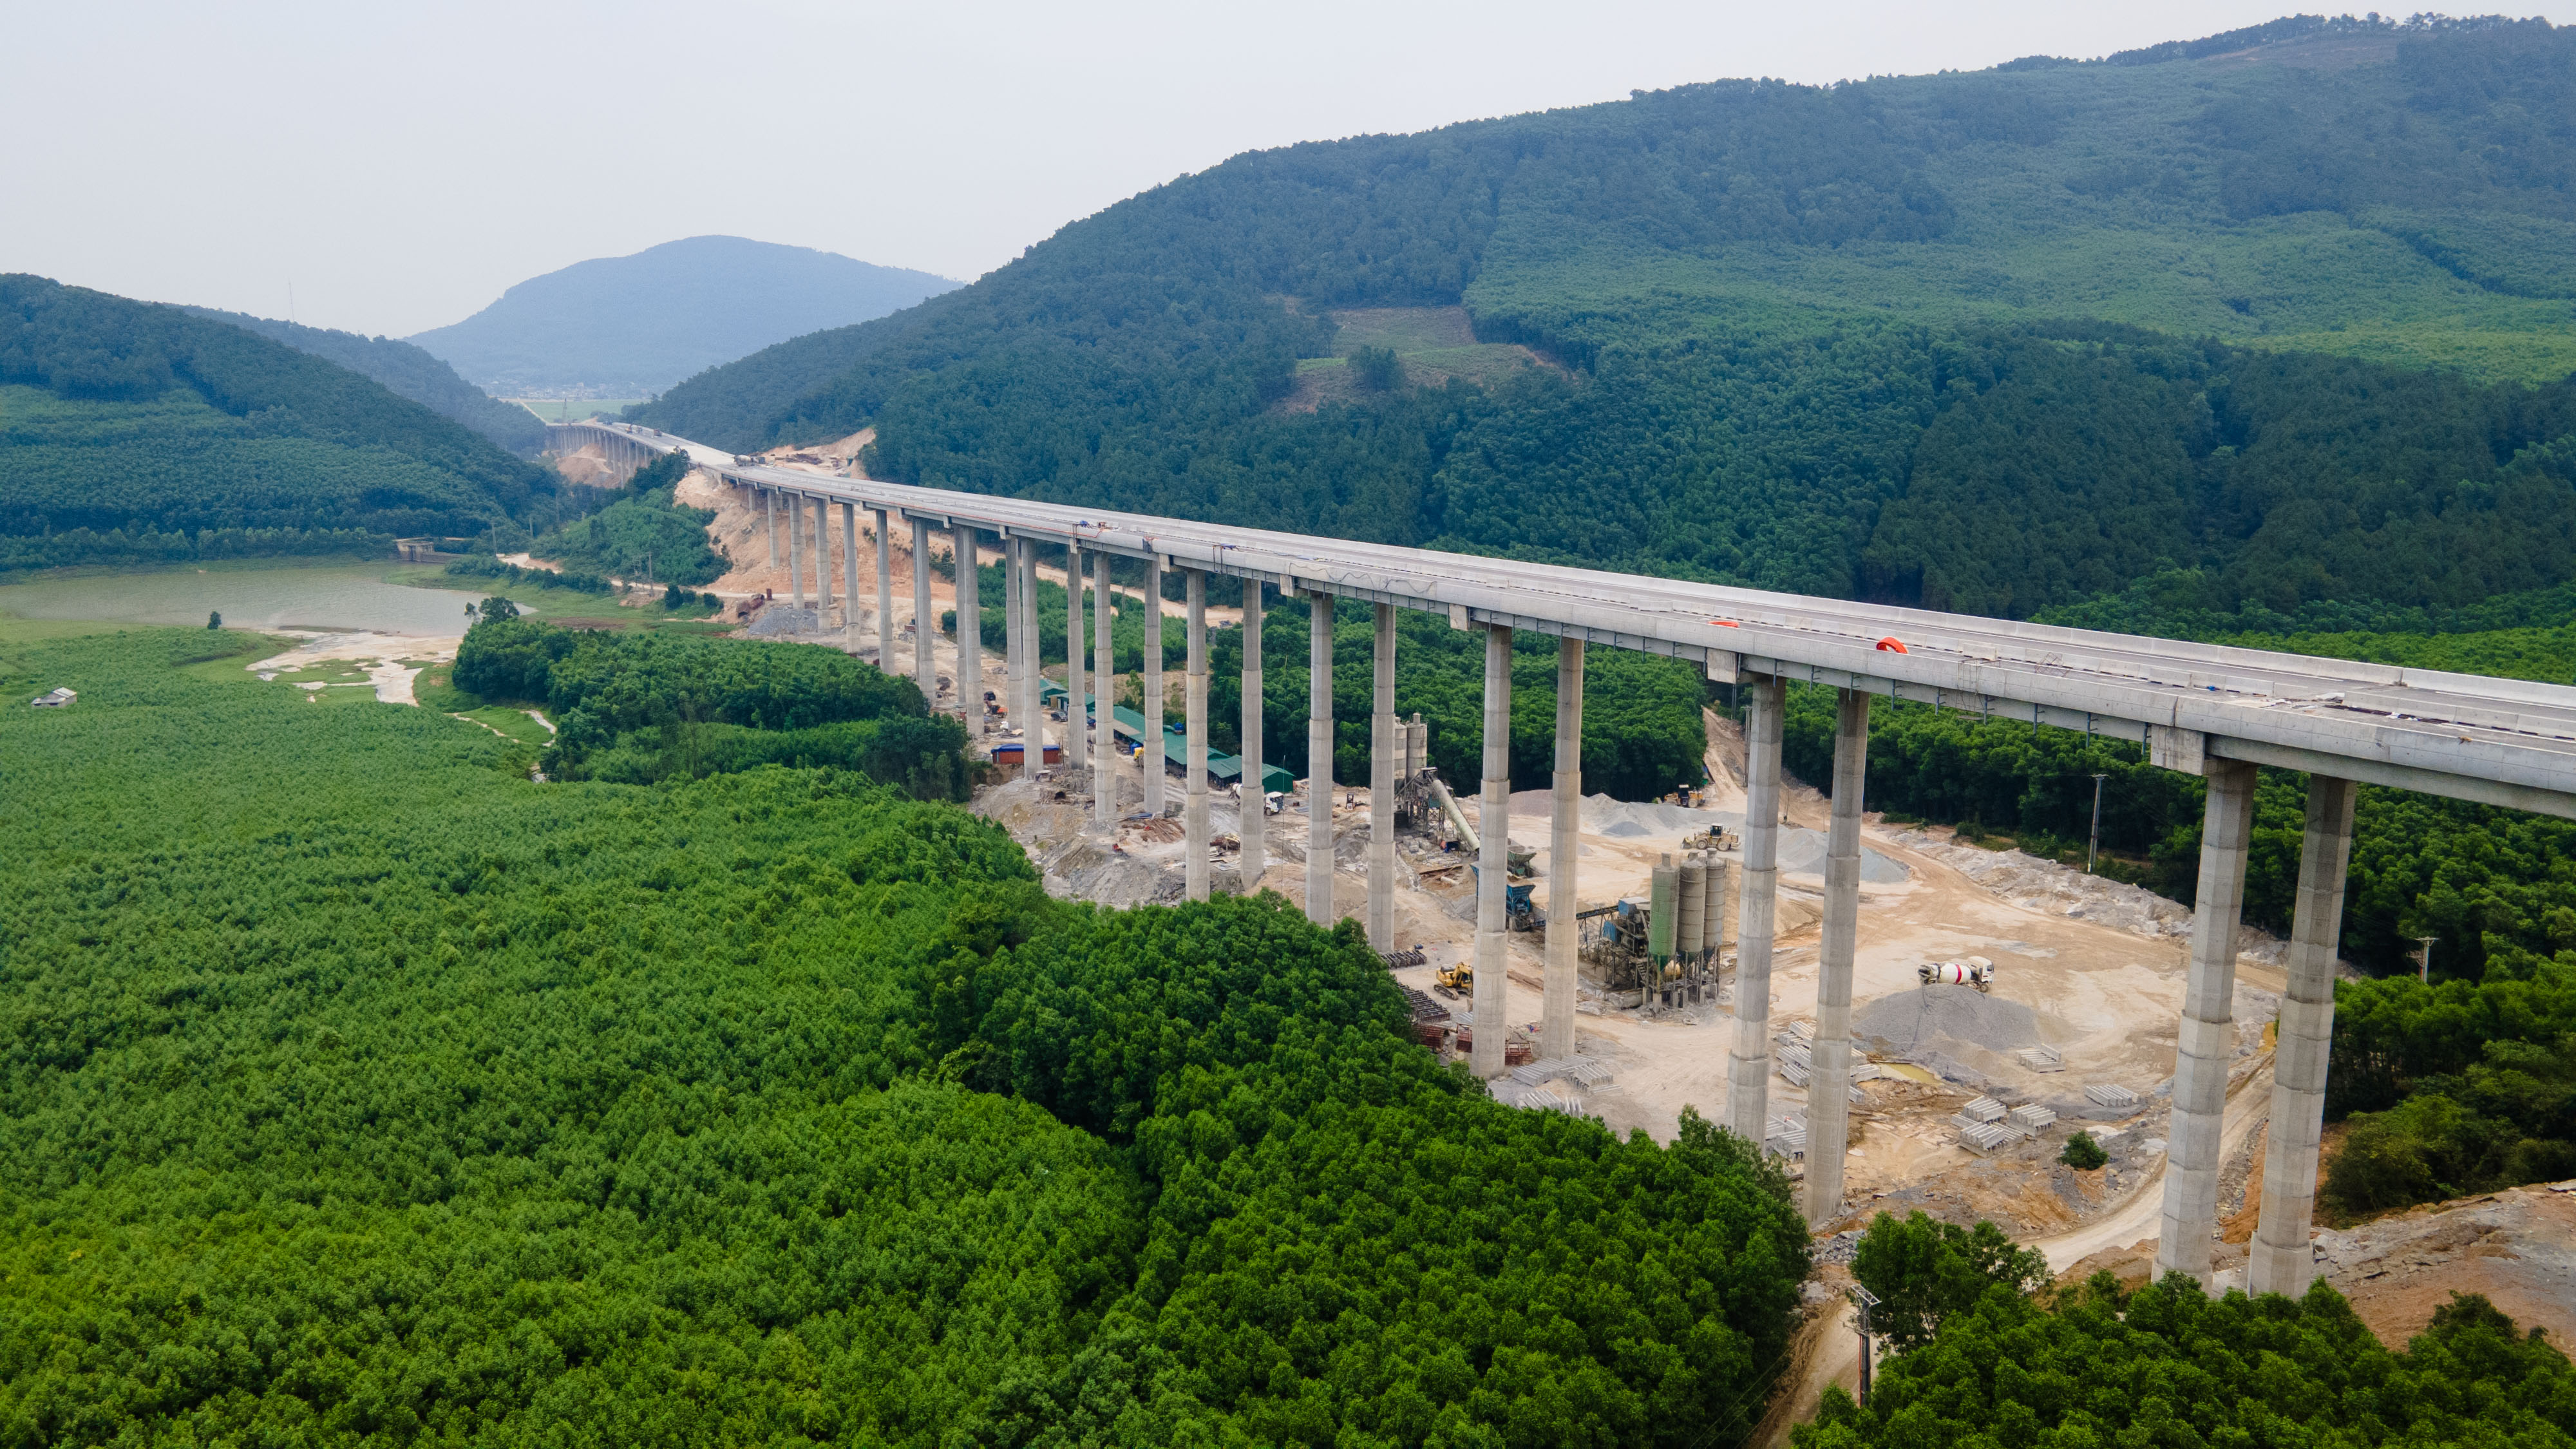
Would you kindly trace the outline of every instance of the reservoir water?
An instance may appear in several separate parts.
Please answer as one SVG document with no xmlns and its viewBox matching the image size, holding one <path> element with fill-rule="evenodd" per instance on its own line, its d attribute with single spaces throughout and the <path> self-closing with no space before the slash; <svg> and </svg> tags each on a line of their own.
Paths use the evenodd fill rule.
<svg viewBox="0 0 2576 1449">
<path fill-rule="evenodd" d="M 161 625 L 204 625 L 209 611 L 219 612 L 231 627 L 357 630 L 432 637 L 461 635 L 469 622 L 462 611 L 480 596 L 468 591 L 413 587 L 385 581 L 386 565 L 185 569 L 57 577 L 0 585 L 0 614 L 32 619 L 109 621 Z M 522 603 L 522 613 L 540 612 Z"/>
</svg>

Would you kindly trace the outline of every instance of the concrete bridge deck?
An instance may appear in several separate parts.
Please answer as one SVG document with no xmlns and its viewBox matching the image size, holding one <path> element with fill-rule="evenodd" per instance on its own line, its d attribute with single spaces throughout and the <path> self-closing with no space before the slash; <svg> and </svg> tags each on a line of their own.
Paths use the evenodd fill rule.
<svg viewBox="0 0 2576 1449">
<path fill-rule="evenodd" d="M 721 451 L 625 424 L 574 424 L 570 428 L 621 435 L 653 453 L 681 449 L 724 477 L 755 488 L 955 525 L 1272 583 L 1289 592 L 1316 592 L 1443 613 L 1464 624 L 1498 624 L 1707 662 L 1713 679 L 1774 675 L 2150 743 L 2149 728 L 2205 735 L 2208 754 L 2576 818 L 2576 688 L 2267 651 L 2183 642 L 1268 531 L 738 464 Z M 2192 742 L 2175 744 L 2177 765 L 2192 760 Z M 1906 653 L 1877 647 L 1892 636 Z"/>
</svg>

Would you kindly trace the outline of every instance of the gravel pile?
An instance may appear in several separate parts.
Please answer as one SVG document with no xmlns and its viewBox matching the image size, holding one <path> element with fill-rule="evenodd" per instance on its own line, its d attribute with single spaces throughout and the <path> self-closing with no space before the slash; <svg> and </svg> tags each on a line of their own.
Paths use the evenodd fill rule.
<svg viewBox="0 0 2576 1449">
<path fill-rule="evenodd" d="M 1912 830 L 1896 837 L 1898 843 L 1958 870 L 1975 883 L 2022 907 L 2091 920 L 2149 938 L 2188 936 L 2192 923 L 2189 908 L 2145 890 L 2014 850 L 1992 851 Z"/>
<path fill-rule="evenodd" d="M 772 604 L 763 608 L 741 632 L 746 636 L 763 637 L 817 633 L 822 628 L 820 611 L 813 608 L 800 609 L 790 605 Z"/>
<path fill-rule="evenodd" d="M 1878 998 L 1853 1013 L 1852 1034 L 1878 1042 L 1885 1051 L 1954 1049 L 1962 1045 L 2005 1053 L 2041 1043 L 2046 1030 L 2040 1015 L 2024 1004 L 1962 986 L 1927 986 Z"/>
<path fill-rule="evenodd" d="M 1913 829 L 1895 836 L 1897 843 L 1957 869 L 1975 883 L 2020 907 L 2089 920 L 2146 937 L 2188 937 L 2193 926 L 2190 908 L 2137 887 L 2084 873 L 2081 869 L 2027 855 L 2017 850 L 1991 851 Z M 2255 927 L 2241 925 L 2238 940 L 2239 955 L 2264 965 L 2278 965 L 2286 952 L 2287 942 Z M 2337 974 L 2359 980 L 2356 969 L 2339 962 Z"/>
</svg>

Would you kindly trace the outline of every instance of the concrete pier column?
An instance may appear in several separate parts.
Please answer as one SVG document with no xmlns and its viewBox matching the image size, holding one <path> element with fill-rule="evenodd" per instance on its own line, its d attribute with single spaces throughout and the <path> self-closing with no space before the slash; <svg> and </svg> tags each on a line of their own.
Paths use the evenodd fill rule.
<svg viewBox="0 0 2576 1449">
<path fill-rule="evenodd" d="M 1028 719 L 1020 719 L 1020 544 L 1008 534 L 1002 537 L 1002 732 L 1028 732 Z M 1029 766 L 1024 754 L 1019 763 Z"/>
<path fill-rule="evenodd" d="M 1541 1059 L 1565 1058 L 1574 1052 L 1577 991 L 1579 810 L 1582 787 L 1581 751 L 1585 642 L 1564 636 L 1558 649 L 1554 768 L 1551 780 L 1550 862 L 1539 1049 Z"/>
<path fill-rule="evenodd" d="M 2232 1003 L 2237 945 L 2257 771 L 2247 762 L 2209 759 L 2201 857 L 2184 1005 L 2181 1016 L 2157 1264 L 2158 1274 L 2179 1269 L 2208 1286 L 2212 1273 L 2221 1130 L 2234 1043 Z"/>
<path fill-rule="evenodd" d="M 1366 928 L 1371 947 L 1383 954 L 1395 950 L 1395 898 L 1396 860 L 1394 811 L 1396 768 L 1401 754 L 1400 727 L 1395 714 L 1396 620 L 1392 604 L 1375 604 L 1370 839 Z"/>
<path fill-rule="evenodd" d="M 1765 1140 L 1770 1052 L 1768 1023 L 1775 919 L 1784 683 L 1777 677 L 1754 676 L 1748 680 L 1746 803 L 1738 935 L 1738 966 L 1734 992 L 1734 1036 L 1729 1059 L 1729 1091 L 1725 1125 L 1757 1146 Z"/>
<path fill-rule="evenodd" d="M 979 529 L 951 526 L 952 547 L 956 562 L 955 590 L 957 622 L 955 634 L 958 656 L 957 687 L 961 713 L 970 742 L 983 738 L 984 716 L 980 623 Z"/>
<path fill-rule="evenodd" d="M 1841 1215 L 1850 1100 L 1849 1038 L 1860 875 L 1860 818 L 1865 784 L 1870 698 L 1864 691 L 1838 690 L 1832 799 L 1824 877 L 1824 908 L 1821 929 L 1817 1017 L 1809 1091 L 1806 1214 L 1811 1227 Z"/>
<path fill-rule="evenodd" d="M 1067 598 L 1067 678 L 1068 719 L 1064 734 L 1064 759 L 1067 770 L 1078 771 L 1087 766 L 1087 740 L 1083 724 L 1087 693 L 1082 573 L 1082 553 L 1077 542 L 1068 542 L 1066 553 L 1065 582 Z"/>
<path fill-rule="evenodd" d="M 1509 768 L 1512 629 L 1489 624 L 1486 636 L 1483 735 L 1483 787 L 1477 822 L 1481 850 L 1477 864 L 1478 900 L 1471 1005 L 1473 1036 L 1471 1068 L 1477 1076 L 1490 1079 L 1503 1073 L 1506 1028 L 1507 944 L 1506 898 L 1509 831 Z"/>
<path fill-rule="evenodd" d="M 775 568 L 779 562 L 775 491 L 762 487 L 761 492 L 768 552 L 768 566 Z"/>
<path fill-rule="evenodd" d="M 1242 581 L 1241 670 L 1241 715 L 1240 730 L 1242 771 L 1239 782 L 1242 800 L 1238 829 L 1239 865 L 1246 893 L 1257 894 L 1266 865 L 1266 768 L 1263 763 L 1264 745 L 1262 636 L 1265 584 L 1257 580 Z"/>
<path fill-rule="evenodd" d="M 892 555 L 889 510 L 879 508 L 871 511 L 875 539 L 875 561 L 877 580 L 877 664 L 881 671 L 891 675 L 894 671 L 896 633 L 893 621 Z"/>
<path fill-rule="evenodd" d="M 2249 1257 L 2248 1292 L 2303 1296 L 2316 1275 L 2310 1239 L 2334 1007 L 2333 980 L 2352 839 L 2356 787 L 2352 781 L 2311 775 L 2293 928 L 2287 958 L 2287 989 L 2279 1015 L 2274 1088 L 2259 1218 Z"/>
<path fill-rule="evenodd" d="M 1044 691 L 1042 637 L 1037 588 L 1037 541 L 1033 539 L 1018 539 L 1019 599 L 1022 622 L 1022 705 L 1028 753 L 1024 758 L 1030 770 L 1042 768 L 1046 725 L 1043 704 Z"/>
<path fill-rule="evenodd" d="M 1149 815 L 1160 819 L 1166 806 L 1167 752 L 1164 724 L 1164 696 L 1165 690 L 1161 604 L 1162 566 L 1160 554 L 1150 556 L 1145 567 L 1146 610 L 1143 658 L 1144 774 L 1144 808 Z"/>
<path fill-rule="evenodd" d="M 1024 715 L 1024 660 L 1025 632 L 1021 609 L 1021 577 L 1019 567 L 1019 540 L 1006 534 L 1001 541 L 1001 565 L 1004 588 L 1005 638 L 1001 695 L 1006 728 L 1020 732 L 1025 740 L 1029 722 Z M 1024 754 L 1024 770 L 1029 768 Z"/>
<path fill-rule="evenodd" d="M 935 710 L 937 706 L 937 684 L 932 646 L 938 629 L 931 591 L 930 544 L 930 526 L 927 519 L 916 516 L 912 520 L 912 566 L 915 631 L 915 678 L 925 700 Z"/>
<path fill-rule="evenodd" d="M 813 501 L 813 533 L 815 560 L 816 594 L 818 610 L 827 612 L 832 607 L 831 571 L 831 551 L 828 516 L 829 502 L 818 495 Z M 824 621 L 818 618 L 818 626 Z"/>
<path fill-rule="evenodd" d="M 792 605 L 800 610 L 804 606 L 803 583 L 803 572 L 801 564 L 802 498 L 790 498 L 785 510 L 787 528 L 788 566 Z"/>
<path fill-rule="evenodd" d="M 845 501 L 840 507 L 842 527 L 842 550 L 844 570 L 844 642 L 847 649 L 854 651 L 860 647 L 859 620 L 860 616 L 857 553 L 857 506 Z"/>
<path fill-rule="evenodd" d="M 1112 827 L 1118 818 L 1114 763 L 1118 756 L 1112 713 L 1115 680 L 1112 599 L 1113 570 L 1111 554 L 1096 552 L 1092 556 L 1093 663 L 1097 697 L 1096 716 L 1098 733 L 1092 755 L 1095 826 Z"/>
<path fill-rule="evenodd" d="M 1205 609 L 1206 573 L 1193 568 L 1186 572 L 1187 608 L 1187 646 L 1185 688 L 1184 814 L 1185 826 L 1185 898 L 1202 902 L 1209 897 L 1209 866 L 1208 721 L 1208 665 Z"/>
<path fill-rule="evenodd" d="M 1329 926 L 1336 918 L 1333 895 L 1333 848 L 1331 818 L 1333 787 L 1333 653 L 1334 599 L 1329 594 L 1309 594 L 1310 650 L 1309 771 L 1307 790 L 1308 830 L 1306 874 L 1307 915 L 1316 924 Z"/>
</svg>

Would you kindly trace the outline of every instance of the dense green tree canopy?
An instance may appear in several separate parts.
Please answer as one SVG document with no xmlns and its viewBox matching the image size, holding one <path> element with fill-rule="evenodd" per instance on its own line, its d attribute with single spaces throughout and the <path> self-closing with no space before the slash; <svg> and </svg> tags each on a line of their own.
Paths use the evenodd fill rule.
<svg viewBox="0 0 2576 1449">
<path fill-rule="evenodd" d="M 273 1443 L 1094 1443 L 1735 1443 L 1785 1354 L 1807 1240 L 1782 1178 L 1741 1143 L 1693 1120 L 1669 1149 L 1565 1116 L 1507 1110 L 1405 1038 L 1406 1004 L 1353 926 L 1322 933 L 1276 897 L 1114 913 L 1050 901 L 1009 837 L 950 805 L 915 802 L 839 769 L 764 768 L 655 785 L 532 783 L 490 733 L 434 713 L 361 702 L 325 709 L 203 657 L 205 632 L 185 629 L 70 641 L 0 654 L 0 684 L 19 694 L 72 683 L 80 709 L 0 713 L 0 760 L 46 760 L 48 786 L 0 802 L 0 1433 L 19 1443 L 251 1438 Z M 530 647 L 515 667 L 604 702 L 666 663 L 660 635 L 632 660 Z M 754 646 L 720 643 L 748 669 L 713 700 L 845 699 L 829 679 L 772 679 Z"/>
<path fill-rule="evenodd" d="M 2334 1289 L 2320 1282 L 2300 1301 L 2232 1293 L 2213 1302 L 2187 1276 L 2175 1274 L 2124 1299 L 2108 1272 L 2045 1308 L 1998 1287 L 1946 1327 L 1931 1345 L 1883 1363 L 1866 1410 L 1831 1388 L 1817 1422 L 1794 1432 L 1799 1449 L 1917 1446 L 2084 1448 L 2132 1444 L 2458 1445 L 2473 1449 L 2529 1449 L 2576 1444 L 2576 1366 L 2537 1333 L 2524 1337 L 2483 1298 L 2455 1296 L 2403 1353 L 2390 1353 Z"/>
<path fill-rule="evenodd" d="M 1980 1220 L 1972 1229 L 1936 1220 L 1917 1210 L 1901 1220 L 1883 1212 L 1878 1214 L 1857 1245 L 1852 1262 L 1853 1277 L 1879 1300 L 1871 1309 L 1871 1328 L 1884 1337 L 1890 1351 L 1901 1352 L 1931 1342 L 1943 1320 L 1972 1311 L 1992 1289 L 2020 1295 L 2048 1284 L 2051 1276 L 2044 1254 L 2015 1246 L 1993 1223 Z"/>
</svg>

